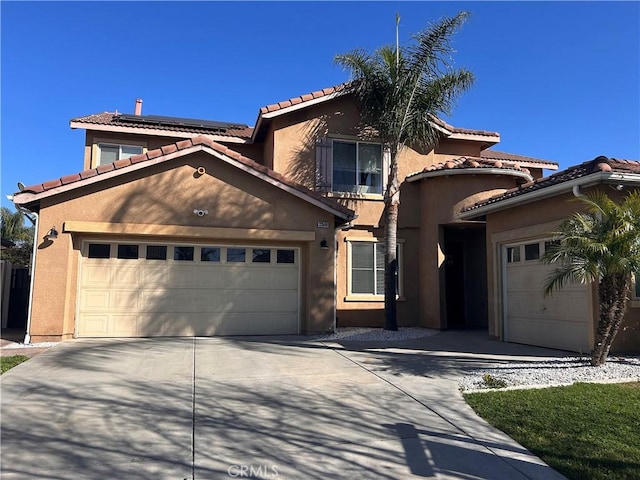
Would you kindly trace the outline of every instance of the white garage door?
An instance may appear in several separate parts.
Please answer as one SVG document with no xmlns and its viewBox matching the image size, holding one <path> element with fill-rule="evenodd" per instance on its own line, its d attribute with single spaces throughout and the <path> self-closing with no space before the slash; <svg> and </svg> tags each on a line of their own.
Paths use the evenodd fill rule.
<svg viewBox="0 0 640 480">
<path fill-rule="evenodd" d="M 83 245 L 78 303 L 77 336 L 82 337 L 186 336 L 298 334 L 299 304 L 299 250 L 286 247 L 269 246 L 193 245 L 144 244 L 132 242 L 109 243 L 96 241 Z"/>
<path fill-rule="evenodd" d="M 543 294 L 544 284 L 546 279 L 556 266 L 539 263 L 539 258 L 548 242 L 542 241 L 534 241 L 519 245 L 507 246 L 504 252 L 505 270 L 505 285 L 506 297 L 504 305 L 505 313 L 505 341 L 575 351 L 589 352 L 591 348 L 590 333 L 590 294 L 586 285 L 578 284 L 570 284 L 546 298 Z"/>
</svg>

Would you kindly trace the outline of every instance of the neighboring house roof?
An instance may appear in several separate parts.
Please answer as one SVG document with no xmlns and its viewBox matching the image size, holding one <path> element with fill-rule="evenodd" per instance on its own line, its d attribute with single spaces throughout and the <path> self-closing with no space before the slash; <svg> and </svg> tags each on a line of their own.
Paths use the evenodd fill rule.
<svg viewBox="0 0 640 480">
<path fill-rule="evenodd" d="M 411 174 L 406 177 L 406 181 L 413 182 L 423 178 L 429 178 L 439 176 L 445 176 L 461 174 L 497 174 L 510 175 L 523 178 L 526 181 L 531 181 L 533 178 L 527 169 L 515 164 L 498 160 L 491 160 L 479 157 L 474 157 L 466 156 L 425 167 L 422 171 Z"/>
<path fill-rule="evenodd" d="M 13 202 L 18 205 L 30 205 L 44 198 L 118 176 L 185 155 L 200 151 L 204 151 L 214 155 L 232 165 L 325 210 L 346 220 L 354 218 L 354 212 L 335 201 L 294 182 L 280 174 L 204 136 L 199 136 L 194 138 L 180 141 L 125 159 L 46 182 L 25 187 L 23 191 L 13 194 Z"/>
<path fill-rule="evenodd" d="M 557 162 L 549 161 L 536 158 L 488 149 L 481 152 L 481 156 L 483 159 L 496 160 L 506 162 L 512 162 L 521 166 L 536 168 L 542 168 L 552 170 L 557 170 L 559 166 Z"/>
<path fill-rule="evenodd" d="M 104 112 L 71 119 L 70 124 L 71 128 L 81 128 L 93 130 L 154 135 L 184 138 L 189 138 L 201 135 L 206 135 L 220 141 L 240 143 L 246 143 L 251 137 L 253 128 L 243 124 L 184 118 L 150 115 L 135 115 Z"/>
<path fill-rule="evenodd" d="M 600 156 L 594 159 L 542 178 L 521 185 L 515 188 L 477 203 L 464 209 L 461 214 L 461 218 L 468 218 L 507 208 L 515 204 L 528 203 L 544 196 L 552 196 L 567 192 L 575 186 L 587 186 L 599 183 L 634 184 L 640 185 L 640 161 L 622 160 Z"/>
<path fill-rule="evenodd" d="M 262 107 L 255 125 L 252 140 L 260 139 L 265 133 L 266 127 L 271 119 L 278 116 L 313 105 L 331 100 L 337 97 L 350 93 L 347 83 L 337 85 L 313 92 L 290 98 L 280 102 Z M 438 118 L 432 117 L 437 129 L 443 133 L 447 138 L 481 141 L 485 142 L 489 146 L 500 142 L 500 133 L 481 130 L 477 130 L 454 127 Z"/>
</svg>

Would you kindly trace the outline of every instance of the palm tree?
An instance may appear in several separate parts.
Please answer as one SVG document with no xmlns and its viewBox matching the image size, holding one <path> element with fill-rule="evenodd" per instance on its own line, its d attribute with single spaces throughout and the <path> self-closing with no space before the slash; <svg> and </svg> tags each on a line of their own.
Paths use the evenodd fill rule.
<svg viewBox="0 0 640 480">
<path fill-rule="evenodd" d="M 0 212 L 0 234 L 2 239 L 10 242 L 14 245 L 2 250 L 2 259 L 8 261 L 18 267 L 28 267 L 30 263 L 34 232 L 34 227 L 26 227 L 24 223 L 24 218 L 26 215 L 19 211 L 13 212 L 9 209 L 5 207 L 1 207 Z"/>
<path fill-rule="evenodd" d="M 575 213 L 561 223 L 554 235 L 558 241 L 549 247 L 542 260 L 547 263 L 559 263 L 560 265 L 547 280 L 545 287 L 546 296 L 570 282 L 590 283 L 598 281 L 599 317 L 591 362 L 595 367 L 605 364 L 610 349 L 625 314 L 627 306 L 627 298 L 632 282 L 632 275 L 640 271 L 640 190 L 633 190 L 620 203 L 616 203 L 600 190 L 577 198 L 586 205 L 585 213 Z"/>
<path fill-rule="evenodd" d="M 454 70 L 448 61 L 452 52 L 451 37 L 462 25 L 469 15 L 466 11 L 452 17 L 446 17 L 415 35 L 413 44 L 401 48 L 396 40 L 396 47 L 385 46 L 370 54 L 362 50 L 355 50 L 335 57 L 335 61 L 349 71 L 352 77 L 346 88 L 354 94 L 361 106 L 361 120 L 366 129 L 374 131 L 376 136 L 389 148 L 391 157 L 389 177 L 384 194 L 385 210 L 385 330 L 397 330 L 396 302 L 397 242 L 397 225 L 400 200 L 400 183 L 398 177 L 398 154 L 406 147 L 420 146 L 429 150 L 437 145 L 440 136 L 433 120 L 441 114 L 450 114 L 458 97 L 472 85 L 474 78 L 472 73 L 464 69 Z M 400 19 L 396 15 L 396 27 Z"/>
<path fill-rule="evenodd" d="M 29 241 L 32 236 L 29 228 L 24 226 L 24 214 L 18 211 L 12 212 L 8 207 L 1 207 L 0 212 L 0 234 L 3 239 L 17 243 L 25 241 Z"/>
</svg>

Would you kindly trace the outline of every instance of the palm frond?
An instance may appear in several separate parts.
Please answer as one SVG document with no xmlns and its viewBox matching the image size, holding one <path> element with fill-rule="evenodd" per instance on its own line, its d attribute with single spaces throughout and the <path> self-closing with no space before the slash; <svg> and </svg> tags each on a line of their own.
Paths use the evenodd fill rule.
<svg viewBox="0 0 640 480">
<path fill-rule="evenodd" d="M 553 236 L 559 243 L 550 245 L 541 259 L 544 263 L 556 263 L 560 265 L 547 280 L 545 290 L 547 294 L 571 281 L 592 282 L 606 277 L 617 276 L 628 278 L 640 268 L 640 193 L 635 189 L 618 204 L 602 191 L 595 191 L 577 199 L 585 205 L 587 211 L 574 213 L 560 224 Z"/>
</svg>

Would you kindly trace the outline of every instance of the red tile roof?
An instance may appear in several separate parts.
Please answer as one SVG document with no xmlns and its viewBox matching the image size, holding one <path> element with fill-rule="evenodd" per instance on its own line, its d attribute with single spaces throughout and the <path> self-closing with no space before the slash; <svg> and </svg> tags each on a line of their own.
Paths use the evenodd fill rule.
<svg viewBox="0 0 640 480">
<path fill-rule="evenodd" d="M 274 180 L 322 203 L 328 207 L 343 214 L 345 218 L 353 218 L 354 212 L 340 204 L 336 200 L 322 196 L 320 193 L 313 191 L 268 168 L 250 159 L 231 149 L 204 136 L 198 136 L 191 139 L 182 140 L 145 153 L 77 173 L 41 183 L 24 187 L 23 191 L 14 194 L 14 201 L 19 204 L 23 203 L 19 198 L 21 194 L 35 194 L 37 198 L 32 198 L 28 201 L 38 200 L 37 195 L 59 187 L 75 184 L 72 188 L 78 188 L 84 185 L 88 179 L 116 170 L 122 170 L 124 174 L 131 166 L 151 160 L 155 160 L 154 164 L 160 161 L 166 161 L 162 157 L 197 146 L 209 147 L 219 153 L 225 155 L 258 172 L 265 175 Z"/>
<path fill-rule="evenodd" d="M 556 162 L 520 155 L 488 149 L 481 152 L 481 157 L 492 160 L 500 160 L 509 162 L 531 164 L 537 164 L 548 165 L 549 168 L 557 168 L 558 163 Z"/>
<path fill-rule="evenodd" d="M 512 189 L 463 209 L 463 212 L 472 211 L 491 204 L 495 204 L 505 200 L 523 195 L 546 188 L 588 176 L 595 173 L 607 173 L 605 172 L 640 174 L 640 161 L 622 160 L 600 156 L 594 159 L 542 178 L 523 184 L 516 188 Z"/>
<path fill-rule="evenodd" d="M 491 160 L 478 157 L 461 157 L 425 167 L 422 171 L 414 173 L 408 176 L 407 179 L 427 173 L 449 170 L 468 170 L 472 175 L 474 170 L 485 169 L 494 169 L 505 170 L 506 175 L 510 172 L 517 172 L 520 174 L 524 174 L 531 178 L 528 169 L 523 168 L 516 164 L 506 163 L 500 160 Z"/>
<path fill-rule="evenodd" d="M 347 93 L 347 83 L 343 83 L 338 85 L 295 97 L 270 105 L 262 107 L 259 111 L 263 114 L 269 113 L 312 100 L 340 92 Z"/>
<path fill-rule="evenodd" d="M 326 97 L 333 94 L 347 94 L 350 92 L 349 87 L 349 82 L 344 83 L 313 92 L 294 97 L 277 103 L 265 106 L 260 109 L 260 114 L 265 114 L 275 112 L 296 105 L 320 98 Z M 469 129 L 455 127 L 434 116 L 433 118 L 434 122 L 443 128 L 453 133 L 468 134 L 495 137 L 499 137 L 499 133 L 481 130 Z"/>
<path fill-rule="evenodd" d="M 490 131 L 463 128 L 455 127 L 436 117 L 432 117 L 432 119 L 436 124 L 452 133 L 468 134 L 485 136 L 498 137 L 500 136 L 499 133 Z"/>
<path fill-rule="evenodd" d="M 152 129 L 170 132 L 221 136 L 236 137 L 250 139 L 254 128 L 246 126 L 237 126 L 234 128 L 223 129 L 206 126 L 179 125 L 159 122 L 154 124 L 129 121 L 122 118 L 120 114 L 111 112 L 105 112 L 70 119 L 72 123 L 77 123 L 91 125 L 103 125 L 143 129 L 147 130 Z"/>
</svg>

